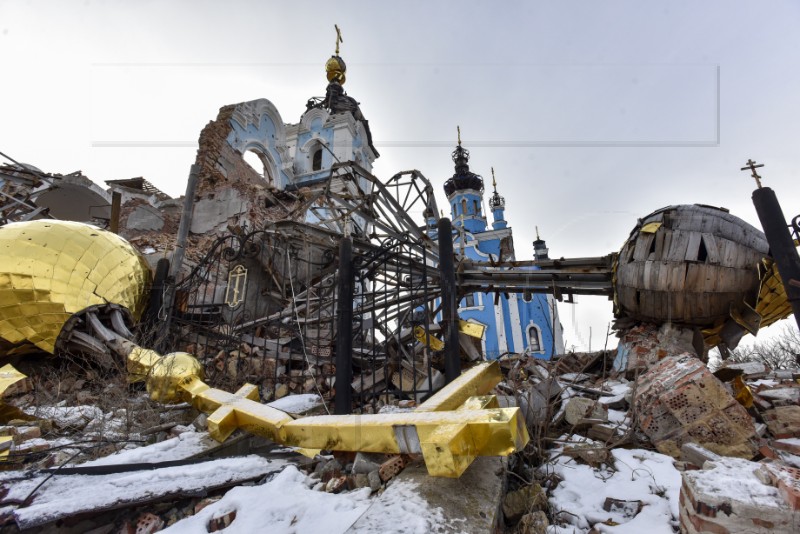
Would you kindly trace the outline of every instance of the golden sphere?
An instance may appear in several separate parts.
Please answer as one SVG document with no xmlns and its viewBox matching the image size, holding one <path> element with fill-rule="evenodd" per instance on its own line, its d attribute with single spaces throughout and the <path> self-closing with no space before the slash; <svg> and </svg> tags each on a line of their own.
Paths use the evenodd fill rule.
<svg viewBox="0 0 800 534">
<path fill-rule="evenodd" d="M 203 368 L 197 359 L 190 354 L 183 352 L 176 352 L 165 355 L 154 364 L 147 378 L 146 388 L 152 400 L 164 403 L 178 403 L 184 400 L 183 390 L 181 386 L 189 383 L 195 379 L 203 379 Z"/>
<path fill-rule="evenodd" d="M 340 56 L 332 56 L 325 64 L 326 75 L 328 82 L 336 82 L 341 85 L 345 83 L 346 77 L 345 75 L 346 71 L 346 65 Z"/>
</svg>

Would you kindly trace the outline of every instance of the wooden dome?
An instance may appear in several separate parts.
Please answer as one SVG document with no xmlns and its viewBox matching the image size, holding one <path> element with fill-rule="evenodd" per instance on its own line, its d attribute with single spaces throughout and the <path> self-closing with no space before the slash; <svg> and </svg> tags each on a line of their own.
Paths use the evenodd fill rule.
<svg viewBox="0 0 800 534">
<path fill-rule="evenodd" d="M 725 209 L 702 205 L 680 205 L 663 208 L 640 220 L 621 249 L 615 274 L 615 312 L 616 316 L 657 323 L 668 322 L 703 327 L 718 324 L 730 316 L 731 308 L 741 309 L 744 302 L 754 307 L 759 286 L 757 265 L 768 252 L 768 244 L 763 233 L 751 225 L 732 215 Z"/>
</svg>

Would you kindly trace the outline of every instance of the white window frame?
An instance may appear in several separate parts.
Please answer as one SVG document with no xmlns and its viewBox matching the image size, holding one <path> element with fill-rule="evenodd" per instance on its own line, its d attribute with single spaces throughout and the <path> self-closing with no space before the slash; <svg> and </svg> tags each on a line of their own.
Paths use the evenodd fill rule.
<svg viewBox="0 0 800 534">
<path fill-rule="evenodd" d="M 527 344 L 526 353 L 530 353 L 545 354 L 541 332 L 541 328 L 537 325 L 532 323 L 527 326 L 526 331 L 526 336 Z M 538 350 L 531 350 L 531 332 L 535 330 L 536 338 L 539 348 Z"/>
</svg>

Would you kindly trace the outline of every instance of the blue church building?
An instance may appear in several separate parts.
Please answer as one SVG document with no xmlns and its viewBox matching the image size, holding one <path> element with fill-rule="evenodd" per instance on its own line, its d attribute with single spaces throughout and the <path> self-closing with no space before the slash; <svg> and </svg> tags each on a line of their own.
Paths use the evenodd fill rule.
<svg viewBox="0 0 800 534">
<path fill-rule="evenodd" d="M 479 292 L 466 295 L 459 303 L 458 314 L 462 320 L 484 325 L 485 331 L 481 344 L 486 359 L 496 359 L 508 353 L 523 353 L 545 359 L 564 352 L 563 331 L 553 295 Z M 469 151 L 462 147 L 459 134 L 458 145 L 452 154 L 456 172 L 444 185 L 454 229 L 454 248 L 456 253 L 472 260 L 482 262 L 515 261 L 515 255 L 512 230 L 505 218 L 505 200 L 498 192 L 493 170 L 493 193 L 488 202 L 492 222 L 489 228 L 484 208 L 484 187 L 483 178 L 469 170 Z M 547 244 L 537 236 L 534 246 L 534 254 L 537 259 L 548 259 Z"/>
</svg>

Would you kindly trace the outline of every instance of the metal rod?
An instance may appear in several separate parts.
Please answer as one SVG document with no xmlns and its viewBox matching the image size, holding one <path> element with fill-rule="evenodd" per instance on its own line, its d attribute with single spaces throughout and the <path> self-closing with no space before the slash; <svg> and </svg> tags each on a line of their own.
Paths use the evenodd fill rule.
<svg viewBox="0 0 800 534">
<path fill-rule="evenodd" d="M 194 198 L 199 176 L 200 168 L 198 164 L 193 164 L 190 170 L 178 232 L 176 243 L 176 247 L 170 267 L 170 275 L 174 280 L 180 271 L 182 265 L 185 252 L 185 247 L 191 225 L 194 202 Z"/>
<path fill-rule="evenodd" d="M 354 289 L 354 277 L 352 257 L 352 238 L 344 237 L 340 240 L 339 259 L 336 346 L 336 379 L 335 386 L 336 390 L 334 408 L 336 415 L 344 415 L 352 413 L 352 333 Z"/>
<path fill-rule="evenodd" d="M 114 191 L 112 194 L 111 213 L 110 218 L 110 231 L 115 234 L 119 234 L 119 229 L 121 209 L 121 202 L 122 196 L 120 192 Z"/>
<path fill-rule="evenodd" d="M 457 324 L 456 298 L 457 292 L 455 276 L 454 258 L 451 221 L 447 218 L 441 218 L 438 222 L 439 268 L 441 276 L 442 320 L 445 332 L 445 382 L 450 383 L 460 375 L 460 351 Z"/>
<path fill-rule="evenodd" d="M 784 287 L 798 325 L 800 329 L 800 288 L 791 283 L 792 280 L 800 280 L 800 260 L 782 210 L 774 191 L 768 187 L 761 187 L 753 191 L 752 199 L 770 248 L 770 252 L 777 266 L 781 278 L 784 282 Z"/>
</svg>

